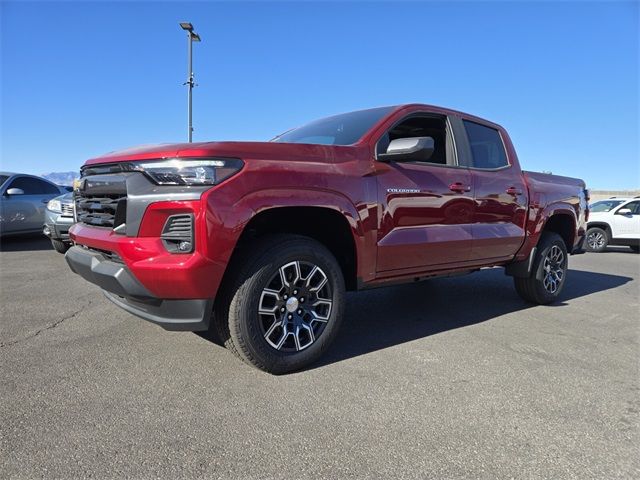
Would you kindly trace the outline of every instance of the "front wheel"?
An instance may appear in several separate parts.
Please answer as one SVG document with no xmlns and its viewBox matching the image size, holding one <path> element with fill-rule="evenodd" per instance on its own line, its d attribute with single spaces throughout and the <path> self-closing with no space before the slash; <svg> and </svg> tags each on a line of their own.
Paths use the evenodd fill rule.
<svg viewBox="0 0 640 480">
<path fill-rule="evenodd" d="M 563 240 L 557 233 L 545 232 L 539 241 L 530 276 L 526 278 L 514 277 L 515 288 L 519 295 L 528 302 L 539 304 L 548 304 L 556 300 L 563 288 L 566 278 L 568 263 L 568 256 L 566 246 Z"/>
<path fill-rule="evenodd" d="M 608 244 L 609 240 L 608 235 L 606 231 L 600 228 L 596 227 L 592 227 L 587 230 L 586 239 L 586 250 L 599 253 L 605 250 Z"/>
<path fill-rule="evenodd" d="M 53 239 L 51 239 L 51 242 L 54 249 L 58 252 L 62 254 L 66 253 L 66 251 L 70 248 L 69 244 L 59 240 Z"/>
<path fill-rule="evenodd" d="M 318 359 L 327 349 L 337 334 L 343 315 L 345 299 L 345 285 L 340 266 L 332 254 L 321 244 L 313 239 L 292 235 L 278 235 L 266 239 L 253 248 L 253 252 L 235 266 L 234 279 L 229 290 L 228 332 L 231 345 L 227 344 L 242 360 L 262 370 L 276 374 L 288 373 L 303 368 Z"/>
</svg>

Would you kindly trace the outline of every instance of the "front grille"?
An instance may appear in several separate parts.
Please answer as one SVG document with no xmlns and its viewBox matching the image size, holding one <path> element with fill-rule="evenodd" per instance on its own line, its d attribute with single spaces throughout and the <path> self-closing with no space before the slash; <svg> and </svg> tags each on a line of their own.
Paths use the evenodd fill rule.
<svg viewBox="0 0 640 480">
<path fill-rule="evenodd" d="M 61 207 L 62 213 L 61 211 L 62 216 L 73 217 L 74 215 L 74 208 L 73 204 L 63 203 L 62 204 L 62 209 Z"/>
<path fill-rule="evenodd" d="M 86 195 L 79 195 L 76 201 L 77 219 L 80 222 L 95 226 L 109 227 L 113 228 L 124 222 L 124 217 L 121 213 L 126 209 L 126 196 L 114 195 L 108 195 L 92 196 Z M 120 222 L 115 222 L 117 218 Z"/>
<path fill-rule="evenodd" d="M 120 174 L 103 174 L 87 175 L 83 170 L 83 176 L 80 181 L 79 187 L 75 192 L 76 221 L 93 226 L 115 228 L 125 223 L 126 217 L 127 194 L 126 177 Z"/>
</svg>

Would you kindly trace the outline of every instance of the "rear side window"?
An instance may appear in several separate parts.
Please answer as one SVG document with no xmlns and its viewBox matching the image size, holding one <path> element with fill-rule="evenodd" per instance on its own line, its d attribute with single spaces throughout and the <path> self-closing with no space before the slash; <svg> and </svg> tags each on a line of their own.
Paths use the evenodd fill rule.
<svg viewBox="0 0 640 480">
<path fill-rule="evenodd" d="M 60 193 L 57 187 L 47 182 L 31 177 L 19 177 L 13 180 L 9 188 L 19 188 L 23 190 L 25 195 L 49 194 Z"/>
<path fill-rule="evenodd" d="M 492 128 L 481 125 L 464 119 L 463 121 L 470 145 L 473 162 L 473 167 L 484 169 L 495 169 L 507 166 L 508 162 L 506 154 L 502 140 L 498 131 Z"/>
</svg>

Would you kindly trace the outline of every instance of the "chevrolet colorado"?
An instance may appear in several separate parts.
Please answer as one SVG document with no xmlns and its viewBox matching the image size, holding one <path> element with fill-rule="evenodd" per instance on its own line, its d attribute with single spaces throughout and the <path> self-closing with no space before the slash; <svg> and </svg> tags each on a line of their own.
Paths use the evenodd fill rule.
<svg viewBox="0 0 640 480">
<path fill-rule="evenodd" d="M 357 111 L 322 119 L 288 131 L 268 142 L 211 142 L 153 146 L 112 153 L 85 162 L 75 194 L 77 223 L 69 230 L 74 244 L 65 257 L 73 271 L 102 288 L 108 299 L 127 311 L 170 330 L 212 330 L 241 360 L 270 373 L 283 373 L 302 368 L 320 357 L 335 337 L 344 316 L 345 292 L 501 266 L 514 278 L 516 291 L 527 301 L 545 305 L 556 299 L 566 283 L 568 255 L 582 250 L 588 213 L 588 197 L 583 180 L 522 171 L 508 133 L 499 125 L 457 111 L 425 105 L 413 104 Z"/>
</svg>

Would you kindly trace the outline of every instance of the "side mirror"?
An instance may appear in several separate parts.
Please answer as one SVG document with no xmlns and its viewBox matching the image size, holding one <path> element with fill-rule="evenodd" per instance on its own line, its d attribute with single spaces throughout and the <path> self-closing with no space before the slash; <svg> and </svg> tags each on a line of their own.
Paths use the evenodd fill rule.
<svg viewBox="0 0 640 480">
<path fill-rule="evenodd" d="M 378 160 L 386 162 L 394 161 L 398 162 L 409 161 L 428 161 L 434 153 L 434 139 L 431 137 L 411 137 L 398 139 L 391 141 L 385 153 L 378 154 Z"/>
<path fill-rule="evenodd" d="M 631 209 L 627 208 L 622 208 L 616 212 L 616 214 L 623 215 L 631 215 L 632 213 Z"/>
<path fill-rule="evenodd" d="M 24 195 L 24 191 L 22 189 L 18 188 L 10 188 L 6 191 L 6 195 L 8 196 L 19 195 Z"/>
</svg>

